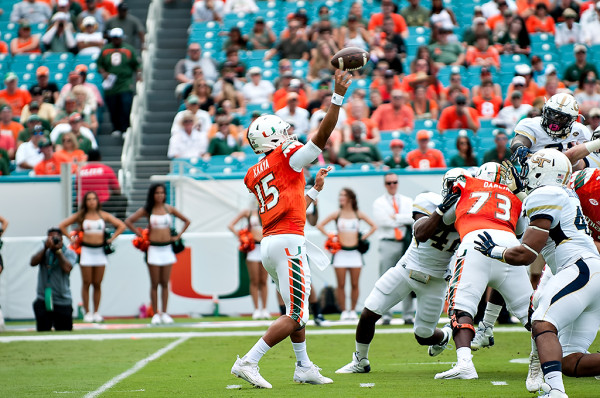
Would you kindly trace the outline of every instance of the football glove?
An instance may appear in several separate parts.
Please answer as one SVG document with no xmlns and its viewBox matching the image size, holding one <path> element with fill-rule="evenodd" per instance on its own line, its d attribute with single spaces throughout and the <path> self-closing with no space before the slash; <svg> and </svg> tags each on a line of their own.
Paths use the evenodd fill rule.
<svg viewBox="0 0 600 398">
<path fill-rule="evenodd" d="M 521 176 L 517 171 L 513 164 L 510 161 L 506 160 L 502 162 L 502 176 L 507 183 L 507 185 L 512 192 L 516 194 L 524 191 L 525 187 Z"/>
<path fill-rule="evenodd" d="M 492 239 L 491 235 L 486 231 L 484 231 L 483 234 L 478 234 L 479 241 L 474 241 L 475 249 L 479 251 L 486 256 L 499 260 L 504 261 L 504 253 L 507 247 L 498 246 Z"/>
<path fill-rule="evenodd" d="M 513 154 L 511 158 L 511 162 L 515 162 L 516 161 L 522 166 L 524 166 L 528 157 L 532 152 L 529 148 L 523 145 L 517 148 Z"/>
<path fill-rule="evenodd" d="M 460 190 L 456 189 L 453 189 L 444 197 L 442 203 L 437 207 L 436 212 L 441 215 L 445 214 L 459 199 L 460 197 Z"/>
</svg>

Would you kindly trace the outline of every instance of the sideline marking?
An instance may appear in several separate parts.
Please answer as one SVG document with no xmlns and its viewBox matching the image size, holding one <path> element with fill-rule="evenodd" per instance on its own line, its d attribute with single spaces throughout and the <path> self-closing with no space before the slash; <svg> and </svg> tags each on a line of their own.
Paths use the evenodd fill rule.
<svg viewBox="0 0 600 398">
<path fill-rule="evenodd" d="M 508 385 L 508 383 L 504 381 L 491 381 L 491 384 L 495 386 L 503 386 Z"/>
<path fill-rule="evenodd" d="M 53 391 L 53 393 L 58 394 L 67 394 L 84 393 L 88 393 L 91 391 Z M 139 389 L 135 390 L 119 390 L 121 391 L 114 390 L 111 392 L 117 393 L 121 393 L 140 392 L 145 392 L 145 389 Z"/>
<path fill-rule="evenodd" d="M 358 386 L 362 387 L 371 388 L 375 386 L 375 383 L 360 383 L 360 385 Z"/>
<path fill-rule="evenodd" d="M 0 343 L 43 341 L 64 341 L 87 340 L 94 340 L 98 341 L 107 340 L 144 339 L 154 338 L 152 339 L 166 338 L 170 339 L 179 338 L 206 337 L 254 337 L 264 335 L 265 330 L 259 330 L 255 331 L 226 331 L 204 332 L 168 332 L 136 333 L 72 334 L 40 335 L 8 336 L 0 336 Z M 308 330 L 307 335 L 354 335 L 356 331 L 354 329 L 330 329 Z M 401 329 L 395 329 L 381 329 L 376 332 L 378 335 L 389 334 L 413 334 L 413 330 L 405 328 Z M 499 327 L 494 329 L 495 332 L 506 332 L 529 333 L 525 328 L 519 328 Z"/>
<path fill-rule="evenodd" d="M 431 365 L 450 364 L 454 364 L 457 362 L 455 361 L 453 362 L 429 362 L 411 363 L 395 363 L 391 365 Z"/>
<path fill-rule="evenodd" d="M 94 398 L 106 391 L 124 379 L 134 374 L 145 366 L 150 362 L 159 358 L 163 355 L 189 339 L 189 337 L 183 337 L 175 341 L 162 348 L 149 356 L 139 361 L 131 368 L 113 378 L 96 390 L 85 395 L 84 398 Z"/>
<path fill-rule="evenodd" d="M 529 358 L 517 358 L 509 360 L 509 363 L 518 364 L 529 364 Z"/>
</svg>

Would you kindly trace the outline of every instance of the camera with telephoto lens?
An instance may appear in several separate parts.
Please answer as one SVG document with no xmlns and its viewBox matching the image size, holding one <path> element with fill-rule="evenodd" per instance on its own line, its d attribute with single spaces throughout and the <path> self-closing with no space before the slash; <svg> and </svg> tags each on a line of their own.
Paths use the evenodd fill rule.
<svg viewBox="0 0 600 398">
<path fill-rule="evenodd" d="M 55 235 L 52 239 L 52 241 L 54 245 L 58 245 L 61 241 L 61 238 L 56 236 Z"/>
</svg>

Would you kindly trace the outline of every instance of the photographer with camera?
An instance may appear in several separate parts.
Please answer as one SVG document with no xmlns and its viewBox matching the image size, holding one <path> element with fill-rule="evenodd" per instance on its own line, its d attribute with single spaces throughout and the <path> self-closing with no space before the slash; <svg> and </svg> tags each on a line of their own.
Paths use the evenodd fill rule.
<svg viewBox="0 0 600 398">
<path fill-rule="evenodd" d="M 34 300 L 33 307 L 36 319 L 36 331 L 50 331 L 53 326 L 56 331 L 71 331 L 73 326 L 72 315 L 72 300 L 69 276 L 77 257 L 73 251 L 63 246 L 62 235 L 60 228 L 53 227 L 48 230 L 46 239 L 43 243 L 43 248 L 33 255 L 30 262 L 31 266 L 39 266 L 36 302 Z"/>
<path fill-rule="evenodd" d="M 70 15 L 64 12 L 58 12 L 53 15 L 47 31 L 42 35 L 41 41 L 46 52 L 58 52 L 62 53 L 67 52 L 74 52 L 77 48 L 77 43 L 75 37 L 75 30 L 71 22 Z"/>
</svg>

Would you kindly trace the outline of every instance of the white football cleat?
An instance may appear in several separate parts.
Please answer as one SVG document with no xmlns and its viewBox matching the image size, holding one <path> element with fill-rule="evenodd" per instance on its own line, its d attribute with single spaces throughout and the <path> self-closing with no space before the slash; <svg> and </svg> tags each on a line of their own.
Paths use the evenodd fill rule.
<svg viewBox="0 0 600 398">
<path fill-rule="evenodd" d="M 361 373 L 368 373 L 371 369 L 369 360 L 367 358 L 363 358 L 359 360 L 356 352 L 354 352 L 352 357 L 352 361 L 348 364 L 337 370 L 334 372 L 338 374 Z"/>
<path fill-rule="evenodd" d="M 258 364 L 245 361 L 238 356 L 235 363 L 231 369 L 231 374 L 248 382 L 252 385 L 258 388 L 264 388 L 271 389 L 272 385 L 265 380 L 260 374 Z"/>
<path fill-rule="evenodd" d="M 529 367 L 528 374 L 526 380 L 526 387 L 528 391 L 533 393 L 539 391 L 544 383 L 543 372 L 542 373 L 539 357 L 537 353 L 535 354 L 532 352 L 529 357 Z"/>
<path fill-rule="evenodd" d="M 91 323 L 94 322 L 94 317 L 93 313 L 89 312 L 85 314 L 83 318 L 83 321 L 87 323 Z"/>
<path fill-rule="evenodd" d="M 449 343 L 450 339 L 452 335 L 452 330 L 449 323 L 447 324 L 441 329 L 444 335 L 443 340 L 438 344 L 433 345 L 429 346 L 428 351 L 429 356 L 433 357 L 438 355 L 447 349 L 451 349 L 453 347 Z"/>
<path fill-rule="evenodd" d="M 469 359 L 469 361 L 464 360 L 456 363 L 453 368 L 449 370 L 435 375 L 435 379 L 478 379 L 478 375 L 475 368 L 473 363 Z"/>
<path fill-rule="evenodd" d="M 261 318 L 267 320 L 271 319 L 271 315 L 270 313 L 267 309 L 263 309 L 261 312 Z"/>
<path fill-rule="evenodd" d="M 538 398 L 568 398 L 568 395 L 564 392 L 561 391 L 557 389 L 552 389 L 547 383 L 543 383 L 541 388 L 542 388 L 543 393 L 544 391 L 546 393 Z"/>
<path fill-rule="evenodd" d="M 104 319 L 103 318 L 98 312 L 95 312 L 93 315 L 93 322 L 98 323 L 103 322 Z"/>
<path fill-rule="evenodd" d="M 478 324 L 478 328 L 473 339 L 471 343 L 471 350 L 476 351 L 485 347 L 490 347 L 494 345 L 493 326 L 488 326 L 482 321 Z"/>
<path fill-rule="evenodd" d="M 174 320 L 166 313 L 162 313 L 161 316 L 161 322 L 164 324 L 174 324 Z"/>
<path fill-rule="evenodd" d="M 252 315 L 252 319 L 254 320 L 258 320 L 262 318 L 262 311 L 259 309 L 255 309 L 255 310 Z"/>
<path fill-rule="evenodd" d="M 161 324 L 162 320 L 161 319 L 161 314 L 157 313 L 152 317 L 151 324 L 152 325 L 157 325 Z"/>
<path fill-rule="evenodd" d="M 317 384 L 329 384 L 333 383 L 333 380 L 322 375 L 319 372 L 321 369 L 313 363 L 307 367 L 301 367 L 297 362 L 293 378 L 293 381 L 298 383 Z"/>
<path fill-rule="evenodd" d="M 341 321 L 348 320 L 350 315 L 349 312 L 350 311 L 342 311 L 341 314 L 340 319 Z"/>
</svg>

